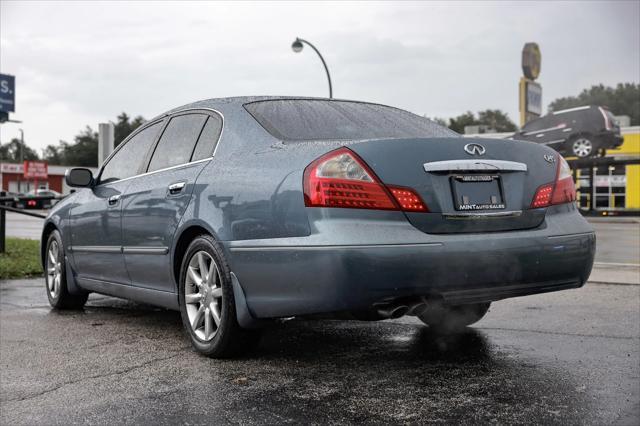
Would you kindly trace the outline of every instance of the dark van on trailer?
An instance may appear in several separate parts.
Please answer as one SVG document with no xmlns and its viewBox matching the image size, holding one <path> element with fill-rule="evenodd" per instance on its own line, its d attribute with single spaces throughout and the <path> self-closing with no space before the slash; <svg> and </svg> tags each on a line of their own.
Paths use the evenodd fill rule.
<svg viewBox="0 0 640 426">
<path fill-rule="evenodd" d="M 531 141 L 549 146 L 565 156 L 574 156 L 580 158 L 585 158 L 599 155 L 603 156 L 606 149 L 614 149 L 622 145 L 623 141 L 619 127 L 615 120 L 613 115 L 606 107 L 598 106 L 584 106 L 556 111 L 527 123 L 520 132 L 514 134 L 511 138 L 517 140 Z"/>
</svg>

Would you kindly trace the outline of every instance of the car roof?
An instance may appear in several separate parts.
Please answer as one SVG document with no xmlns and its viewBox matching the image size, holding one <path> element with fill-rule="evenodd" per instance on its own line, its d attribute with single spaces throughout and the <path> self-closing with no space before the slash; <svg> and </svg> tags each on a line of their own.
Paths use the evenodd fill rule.
<svg viewBox="0 0 640 426">
<path fill-rule="evenodd" d="M 584 105 L 586 106 L 581 106 L 577 107 L 569 108 L 552 112 L 551 115 L 555 115 L 584 110 L 595 108 L 597 108 L 597 106 L 591 105 Z"/>
<path fill-rule="evenodd" d="M 213 98 L 198 101 L 183 105 L 172 109 L 153 118 L 151 121 L 159 119 L 167 115 L 189 109 L 197 109 L 201 108 L 218 110 L 224 114 L 225 110 L 236 109 L 248 103 L 273 100 L 318 100 L 337 101 L 361 103 L 376 104 L 376 103 L 345 99 L 328 98 L 324 97 L 292 96 L 237 96 L 235 97 Z"/>
</svg>

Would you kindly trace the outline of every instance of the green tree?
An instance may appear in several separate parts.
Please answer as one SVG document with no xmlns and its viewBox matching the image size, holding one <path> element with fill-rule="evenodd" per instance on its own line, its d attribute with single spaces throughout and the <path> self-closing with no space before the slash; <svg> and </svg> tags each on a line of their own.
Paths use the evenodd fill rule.
<svg viewBox="0 0 640 426">
<path fill-rule="evenodd" d="M 69 166 L 74 166 L 97 167 L 98 135 L 91 127 L 87 126 L 84 130 L 74 137 L 74 143 L 69 143 L 61 140 L 58 145 L 48 145 L 43 151 L 43 158 L 51 164 Z M 117 146 L 135 129 L 145 122 L 144 118 L 140 116 L 135 117 L 133 120 L 124 112 L 117 117 L 117 121 L 114 125 L 114 145 Z"/>
<path fill-rule="evenodd" d="M 69 144 L 65 142 L 61 142 L 61 147 L 63 151 L 63 165 L 67 165 L 91 167 L 98 167 L 98 133 L 93 130 L 90 126 L 86 126 L 86 128 L 74 137 L 74 144 Z"/>
<path fill-rule="evenodd" d="M 117 120 L 114 126 L 114 146 L 118 146 L 131 132 L 141 125 L 144 124 L 145 120 L 142 116 L 136 116 L 133 120 L 123 111 L 117 118 Z"/>
<path fill-rule="evenodd" d="M 449 128 L 459 133 L 463 134 L 465 126 L 476 125 L 481 124 L 474 115 L 471 111 L 467 111 L 467 112 L 456 117 L 449 119 Z"/>
<path fill-rule="evenodd" d="M 516 126 L 508 116 L 508 114 L 496 109 L 494 110 L 488 109 L 479 112 L 477 117 L 470 111 L 453 118 L 449 118 L 449 128 L 459 133 L 464 133 L 465 126 L 479 125 L 483 125 L 497 132 L 511 132 L 516 130 Z"/>
<path fill-rule="evenodd" d="M 512 122 L 507 113 L 502 112 L 501 110 L 496 109 L 494 110 L 488 109 L 478 113 L 478 121 L 482 124 L 487 126 L 497 132 L 512 132 L 517 129 L 516 124 Z"/>
<path fill-rule="evenodd" d="M 98 143 L 98 134 L 88 126 L 74 137 L 74 143 L 69 143 L 65 141 L 60 141 L 58 145 L 48 145 L 43 151 L 43 158 L 51 164 L 57 165 L 72 166 L 97 167 Z"/>
<path fill-rule="evenodd" d="M 620 83 L 615 87 L 605 86 L 602 84 L 592 86 L 588 89 L 584 89 L 578 96 L 573 96 L 556 99 L 548 107 L 549 111 L 556 111 L 569 108 L 587 105 L 595 105 L 608 107 L 614 115 L 627 115 L 630 117 L 631 125 L 640 125 L 640 84 L 630 83 Z"/>
<path fill-rule="evenodd" d="M 42 158 L 50 164 L 55 165 L 60 165 L 63 163 L 62 158 L 62 151 L 59 146 L 52 145 L 48 145 L 44 150 L 43 148 L 43 153 Z"/>
<path fill-rule="evenodd" d="M 25 144 L 22 148 L 22 158 L 21 157 L 21 144 L 20 139 L 14 138 L 9 142 L 0 146 L 0 160 L 10 162 L 20 162 L 21 160 L 38 160 L 39 158 L 37 152 Z"/>
</svg>

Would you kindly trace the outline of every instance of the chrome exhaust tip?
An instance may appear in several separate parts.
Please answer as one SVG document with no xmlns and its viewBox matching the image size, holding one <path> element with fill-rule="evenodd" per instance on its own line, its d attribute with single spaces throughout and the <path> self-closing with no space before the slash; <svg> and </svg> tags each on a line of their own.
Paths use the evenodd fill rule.
<svg viewBox="0 0 640 426">
<path fill-rule="evenodd" d="M 383 317 L 389 319 L 394 319 L 399 318 L 405 315 L 409 311 L 409 307 L 405 305 L 399 305 L 401 306 L 396 306 L 378 310 L 378 314 Z"/>
</svg>

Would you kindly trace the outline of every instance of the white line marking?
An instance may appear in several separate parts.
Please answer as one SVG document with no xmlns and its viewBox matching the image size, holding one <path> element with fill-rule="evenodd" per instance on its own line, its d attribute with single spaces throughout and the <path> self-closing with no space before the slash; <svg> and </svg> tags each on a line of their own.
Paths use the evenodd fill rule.
<svg viewBox="0 0 640 426">
<path fill-rule="evenodd" d="M 625 266 L 636 267 L 640 267 L 640 264 L 632 263 L 624 263 L 606 262 L 594 262 L 594 266 Z"/>
</svg>

